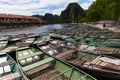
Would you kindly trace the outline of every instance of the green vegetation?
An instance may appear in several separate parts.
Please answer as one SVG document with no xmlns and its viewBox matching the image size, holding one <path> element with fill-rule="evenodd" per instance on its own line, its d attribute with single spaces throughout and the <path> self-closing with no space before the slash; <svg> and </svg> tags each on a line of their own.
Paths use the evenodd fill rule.
<svg viewBox="0 0 120 80">
<path fill-rule="evenodd" d="M 60 21 L 59 20 L 59 16 L 58 15 L 54 15 L 50 13 L 46 13 L 44 16 L 40 15 L 33 15 L 33 17 L 36 17 L 41 19 L 45 21 L 44 22 L 43 24 L 50 24 L 59 23 Z"/>
<path fill-rule="evenodd" d="M 89 8 L 86 13 L 86 19 L 87 21 L 91 21 L 106 20 L 111 20 L 120 18 L 120 10 L 119 12 L 120 8 L 120 0 L 97 0 L 94 2 L 93 3 Z"/>
<path fill-rule="evenodd" d="M 61 13 L 60 18 L 61 22 L 78 22 L 82 17 L 86 17 L 85 16 L 84 10 L 80 7 L 78 3 L 70 3 L 67 8 L 63 11 Z"/>
</svg>

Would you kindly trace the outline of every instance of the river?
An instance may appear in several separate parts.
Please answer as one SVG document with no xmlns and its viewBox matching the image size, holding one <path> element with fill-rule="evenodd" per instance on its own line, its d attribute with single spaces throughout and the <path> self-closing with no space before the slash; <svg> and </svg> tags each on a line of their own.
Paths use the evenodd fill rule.
<svg viewBox="0 0 120 80">
<path fill-rule="evenodd" d="M 39 33 L 46 32 L 53 29 L 60 29 L 66 26 L 71 26 L 68 24 L 52 24 L 50 25 L 38 26 L 32 27 L 28 27 L 16 28 L 4 29 L 0 29 L 0 36 L 9 35 L 23 34 L 33 33 L 38 34 Z"/>
</svg>

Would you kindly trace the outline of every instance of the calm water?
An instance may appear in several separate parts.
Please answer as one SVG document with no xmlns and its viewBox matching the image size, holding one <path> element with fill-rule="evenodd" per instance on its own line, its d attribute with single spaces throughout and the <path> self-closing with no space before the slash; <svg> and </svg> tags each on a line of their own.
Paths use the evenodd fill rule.
<svg viewBox="0 0 120 80">
<path fill-rule="evenodd" d="M 26 33 L 24 34 L 33 33 L 37 34 L 40 33 L 45 32 L 49 30 L 55 29 L 59 29 L 65 27 L 66 26 L 70 26 L 67 24 L 53 24 L 51 25 L 46 25 L 42 26 L 38 27 L 40 26 L 36 27 L 31 27 L 19 28 L 7 29 L 3 29 L 1 30 L 0 28 L 0 36 L 7 35 L 11 35 L 22 34 Z"/>
</svg>

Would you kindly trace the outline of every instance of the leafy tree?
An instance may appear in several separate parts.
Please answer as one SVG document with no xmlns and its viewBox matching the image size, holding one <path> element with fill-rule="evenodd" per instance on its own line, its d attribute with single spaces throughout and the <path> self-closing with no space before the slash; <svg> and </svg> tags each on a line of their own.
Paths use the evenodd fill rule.
<svg viewBox="0 0 120 80">
<path fill-rule="evenodd" d="M 120 8 L 120 0 L 97 0 L 94 2 L 93 3 L 89 8 L 86 14 L 86 17 L 87 21 L 94 21 L 103 20 L 116 19 L 120 18 L 120 10 L 119 12 Z"/>
</svg>

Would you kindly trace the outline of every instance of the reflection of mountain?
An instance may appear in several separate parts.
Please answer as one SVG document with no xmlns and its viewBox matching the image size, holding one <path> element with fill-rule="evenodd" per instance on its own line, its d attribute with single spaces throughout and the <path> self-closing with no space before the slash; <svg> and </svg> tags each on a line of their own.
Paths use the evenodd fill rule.
<svg viewBox="0 0 120 80">
<path fill-rule="evenodd" d="M 84 10 L 80 7 L 78 3 L 70 3 L 65 10 L 61 12 L 60 19 L 60 20 L 68 22 L 72 22 L 75 21 L 75 22 L 79 19 L 84 16 Z"/>
</svg>

